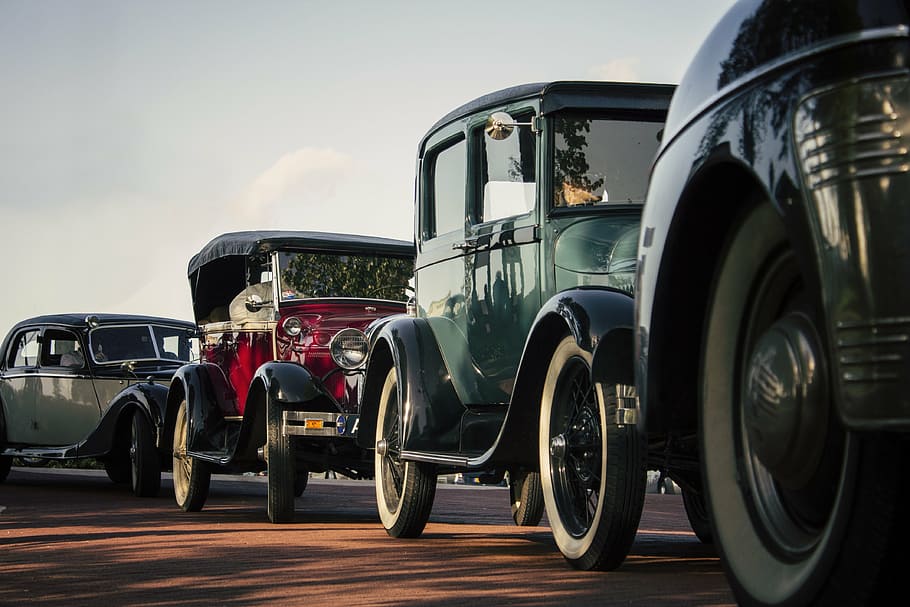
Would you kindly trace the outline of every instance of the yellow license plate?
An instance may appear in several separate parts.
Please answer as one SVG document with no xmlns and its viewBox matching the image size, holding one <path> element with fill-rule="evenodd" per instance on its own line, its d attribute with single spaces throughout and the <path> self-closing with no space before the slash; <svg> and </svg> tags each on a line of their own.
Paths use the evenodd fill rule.
<svg viewBox="0 0 910 607">
<path fill-rule="evenodd" d="M 319 420 L 307 419 L 305 422 L 305 427 L 308 429 L 323 429 L 323 420 Z"/>
</svg>

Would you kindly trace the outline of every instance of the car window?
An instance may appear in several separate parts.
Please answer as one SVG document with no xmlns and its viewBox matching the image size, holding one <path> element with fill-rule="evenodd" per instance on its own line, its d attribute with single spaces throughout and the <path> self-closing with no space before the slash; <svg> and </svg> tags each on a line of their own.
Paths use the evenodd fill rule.
<svg viewBox="0 0 910 607">
<path fill-rule="evenodd" d="M 481 223 L 524 214 L 533 209 L 535 204 L 535 180 L 536 136 L 529 126 L 517 126 L 506 139 L 495 140 L 482 128 L 477 129 L 475 136 L 482 138 L 481 149 L 481 207 L 475 214 L 475 222 Z M 533 114 L 516 114 L 514 118 L 517 123 L 529 123 Z"/>
<path fill-rule="evenodd" d="M 376 297 L 406 301 L 407 297 L 404 289 L 414 272 L 413 260 L 373 255 L 342 255 L 318 253 L 295 253 L 281 252 L 279 256 L 280 276 L 280 304 L 286 304 L 301 299 L 315 297 L 356 297 L 363 298 Z"/>
<path fill-rule="evenodd" d="M 150 329 L 146 324 L 137 326 L 122 326 L 100 327 L 92 331 L 90 335 L 90 345 L 93 359 L 97 362 L 120 362 L 140 360 L 149 360 L 158 358 Z"/>
<path fill-rule="evenodd" d="M 611 203 L 642 203 L 645 197 L 650 166 L 656 154 L 663 123 L 638 120 L 623 120 L 594 118 L 582 115 L 566 114 L 554 118 L 555 143 L 554 156 L 553 203 L 555 207 L 573 207 Z"/>
<path fill-rule="evenodd" d="M 160 358 L 171 360 L 176 360 L 186 362 L 193 360 L 195 351 L 198 348 L 197 341 L 187 329 L 178 327 L 169 327 L 156 325 L 151 327 L 154 335 Z"/>
<path fill-rule="evenodd" d="M 46 329 L 42 338 L 43 345 L 41 349 L 41 366 L 60 366 L 74 368 L 82 368 L 86 364 L 79 341 L 75 333 L 67 330 L 57 329 Z"/>
<path fill-rule="evenodd" d="M 19 333 L 13 340 L 8 361 L 9 367 L 29 367 L 37 365 L 39 351 L 38 330 L 30 330 Z"/>
<path fill-rule="evenodd" d="M 427 186 L 426 206 L 424 210 L 424 239 L 428 239 L 457 230 L 464 230 L 466 207 L 465 199 L 467 172 L 467 151 L 466 140 L 462 138 L 445 144 L 428 155 L 428 169 L 426 173 L 429 177 Z"/>
</svg>

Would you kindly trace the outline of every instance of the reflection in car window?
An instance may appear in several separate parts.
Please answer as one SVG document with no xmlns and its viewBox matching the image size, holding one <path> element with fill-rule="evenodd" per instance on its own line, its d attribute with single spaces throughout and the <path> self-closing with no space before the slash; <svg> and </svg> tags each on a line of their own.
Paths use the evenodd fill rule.
<svg viewBox="0 0 910 607">
<path fill-rule="evenodd" d="M 403 301 L 407 299 L 404 289 L 414 272 L 413 260 L 369 255 L 338 255 L 315 253 L 283 253 L 279 253 L 280 278 L 280 304 L 299 299 L 313 297 L 371 297 Z"/>
<path fill-rule="evenodd" d="M 484 137 L 481 148 L 483 156 L 482 189 L 481 195 L 482 207 L 477 215 L 477 222 L 485 222 L 526 213 L 535 207 L 535 182 L 536 136 L 529 126 L 517 126 L 507 138 L 499 140 L 494 139 L 481 128 L 476 132 Z M 530 122 L 532 118 L 530 114 L 514 116 L 515 121 L 522 123 Z"/>
<path fill-rule="evenodd" d="M 645 121 L 600 119 L 573 115 L 566 115 L 555 118 L 554 181 L 553 199 L 555 207 L 571 207 L 609 203 L 639 203 L 644 201 L 650 166 L 657 152 L 662 123 Z"/>
<path fill-rule="evenodd" d="M 8 363 L 11 367 L 23 367 L 36 366 L 38 361 L 39 346 L 38 341 L 39 330 L 25 331 L 16 336 L 12 347 L 10 351 L 11 353 Z"/>
</svg>

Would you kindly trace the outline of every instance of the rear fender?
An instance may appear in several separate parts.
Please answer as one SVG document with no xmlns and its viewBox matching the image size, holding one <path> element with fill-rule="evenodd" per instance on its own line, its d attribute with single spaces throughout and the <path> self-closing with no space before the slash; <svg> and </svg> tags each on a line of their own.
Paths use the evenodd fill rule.
<svg viewBox="0 0 910 607">
<path fill-rule="evenodd" d="M 174 426 L 179 405 L 185 399 L 187 404 L 188 442 L 187 447 L 188 451 L 205 452 L 222 452 L 227 446 L 227 427 L 225 418 L 238 415 L 237 396 L 220 367 L 210 363 L 194 363 L 183 366 L 175 373 L 167 396 L 164 441 L 168 450 L 172 448 Z"/>
<path fill-rule="evenodd" d="M 592 381 L 601 383 L 634 385 L 633 348 L 633 299 L 625 292 L 603 288 L 578 288 L 558 293 L 543 305 L 534 322 L 523 352 L 508 412 L 491 458 L 496 464 L 518 465 L 534 469 L 538 467 L 538 431 L 540 420 L 540 401 L 551 356 L 564 336 L 572 334 L 580 348 L 592 354 Z"/>
</svg>

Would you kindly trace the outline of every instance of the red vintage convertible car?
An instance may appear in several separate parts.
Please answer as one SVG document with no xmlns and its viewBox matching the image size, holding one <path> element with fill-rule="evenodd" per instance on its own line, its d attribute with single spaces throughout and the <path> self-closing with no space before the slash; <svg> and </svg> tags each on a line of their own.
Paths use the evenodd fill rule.
<svg viewBox="0 0 910 607">
<path fill-rule="evenodd" d="M 201 332 L 201 361 L 178 369 L 168 395 L 168 421 L 172 429 L 175 500 L 184 511 L 199 511 L 206 501 L 211 472 L 268 472 L 268 518 L 274 523 L 293 521 L 295 497 L 304 491 L 309 472 L 335 472 L 354 478 L 373 478 L 372 451 L 358 447 L 353 439 L 358 429 L 361 380 L 369 346 L 368 336 L 384 317 L 405 313 L 407 285 L 413 274 L 414 247 L 411 243 L 383 238 L 310 232 L 254 231 L 224 234 L 209 242 L 188 264 L 195 319 Z"/>
</svg>

